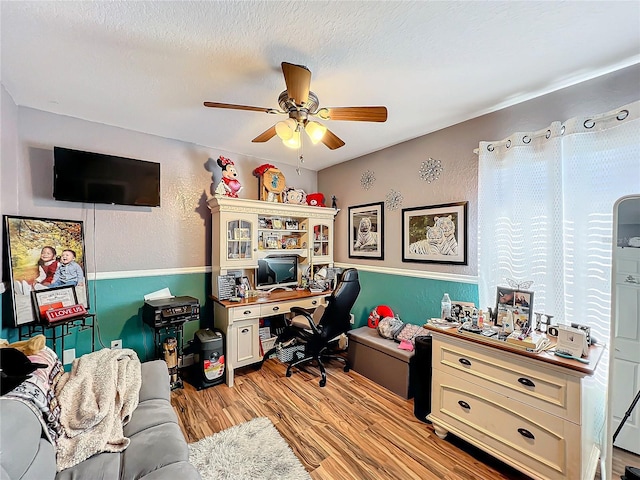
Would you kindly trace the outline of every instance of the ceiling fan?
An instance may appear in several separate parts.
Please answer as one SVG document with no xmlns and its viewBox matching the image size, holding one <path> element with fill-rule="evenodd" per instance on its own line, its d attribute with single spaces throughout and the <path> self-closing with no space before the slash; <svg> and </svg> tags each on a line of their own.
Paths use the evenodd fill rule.
<svg viewBox="0 0 640 480">
<path fill-rule="evenodd" d="M 385 122 L 387 118 L 387 108 L 382 106 L 339 107 L 319 108 L 319 101 L 317 95 L 310 90 L 311 71 L 304 66 L 283 62 L 281 65 L 287 89 L 280 93 L 278 100 L 280 110 L 276 109 L 214 102 L 204 102 L 205 107 L 233 109 L 263 112 L 270 114 L 285 114 L 289 116 L 286 120 L 278 122 L 251 141 L 258 143 L 265 142 L 277 135 L 282 140 L 284 144 L 292 148 L 298 148 L 301 144 L 300 132 L 304 130 L 314 144 L 321 142 L 332 150 L 342 147 L 346 143 L 319 122 L 310 119 L 313 115 L 325 120 Z"/>
</svg>

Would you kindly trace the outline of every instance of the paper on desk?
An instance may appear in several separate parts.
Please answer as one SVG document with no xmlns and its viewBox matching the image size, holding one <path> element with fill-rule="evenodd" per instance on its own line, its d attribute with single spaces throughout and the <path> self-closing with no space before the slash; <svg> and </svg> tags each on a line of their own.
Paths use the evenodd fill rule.
<svg viewBox="0 0 640 480">
<path fill-rule="evenodd" d="M 145 301 L 149 300 L 165 298 L 173 298 L 173 296 L 170 291 L 169 288 L 163 288 L 163 289 L 150 293 L 144 296 Z"/>
</svg>

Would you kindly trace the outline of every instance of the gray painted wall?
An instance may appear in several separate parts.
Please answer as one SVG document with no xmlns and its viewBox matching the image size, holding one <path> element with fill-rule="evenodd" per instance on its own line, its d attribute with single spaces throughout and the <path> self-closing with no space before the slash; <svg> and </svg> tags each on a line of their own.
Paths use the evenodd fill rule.
<svg viewBox="0 0 640 480">
<path fill-rule="evenodd" d="M 205 266 L 211 264 L 210 212 L 205 202 L 219 181 L 221 172 L 215 161 L 222 154 L 235 162 L 243 189 L 238 196 L 255 200 L 258 196 L 258 181 L 251 171 L 265 162 L 257 158 L 244 157 L 236 154 L 74 118 L 17 106 L 2 87 L 2 177 L 0 199 L 3 214 L 77 220 L 85 221 L 85 235 L 89 272 L 116 272 Z M 161 208 L 98 205 L 62 202 L 53 200 L 53 145 L 156 162 L 161 163 Z M 300 177 L 292 166 L 279 165 L 287 180 L 287 184 L 312 192 L 317 190 L 317 173 L 303 169 Z M 209 172 L 206 168 L 207 163 L 214 165 Z"/>
<path fill-rule="evenodd" d="M 318 172 L 318 189 L 328 197 L 335 194 L 341 211 L 336 218 L 335 241 L 335 261 L 341 263 L 359 264 L 468 275 L 478 275 L 477 256 L 477 156 L 473 152 L 481 141 L 501 140 L 518 131 L 536 131 L 557 120 L 563 121 L 575 116 L 590 115 L 604 112 L 640 99 L 640 64 L 485 115 Z M 468 266 L 413 263 L 402 263 L 402 221 L 401 208 L 417 207 L 468 200 L 469 204 L 468 234 L 469 249 Z M 391 189 L 402 192 L 403 206 L 395 211 L 385 210 L 385 262 L 348 258 L 348 206 L 384 201 Z M 420 165 L 430 157 L 440 160 L 445 170 L 438 180 L 430 184 L 420 179 Z M 364 171 L 374 171 L 376 180 L 372 188 L 365 190 L 359 184 Z M 389 116 L 399 115 L 403 112 L 389 112 Z"/>
</svg>

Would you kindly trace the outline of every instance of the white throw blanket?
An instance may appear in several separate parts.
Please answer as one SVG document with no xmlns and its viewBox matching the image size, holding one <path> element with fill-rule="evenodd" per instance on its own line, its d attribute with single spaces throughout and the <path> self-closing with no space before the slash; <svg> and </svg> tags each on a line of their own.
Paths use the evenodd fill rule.
<svg viewBox="0 0 640 480">
<path fill-rule="evenodd" d="M 61 423 L 65 433 L 58 438 L 57 447 L 57 467 L 58 471 L 71 467 L 99 452 L 122 452 L 129 444 L 130 440 L 124 436 L 123 430 L 138 402 L 141 383 L 141 365 L 136 353 L 130 349 L 106 349 L 85 355 L 73 361 L 71 372 L 64 374 L 57 387 L 56 393 L 61 409 Z"/>
</svg>

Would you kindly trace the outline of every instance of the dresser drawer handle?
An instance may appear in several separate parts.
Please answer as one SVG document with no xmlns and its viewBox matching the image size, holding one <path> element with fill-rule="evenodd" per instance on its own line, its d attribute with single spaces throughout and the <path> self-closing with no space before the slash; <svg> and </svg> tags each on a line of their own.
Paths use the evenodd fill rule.
<svg viewBox="0 0 640 480">
<path fill-rule="evenodd" d="M 518 379 L 518 382 L 522 384 L 523 385 L 530 387 L 535 387 L 535 383 L 529 379 L 524 377 L 522 377 Z"/>
<path fill-rule="evenodd" d="M 281 308 L 277 306 L 273 307 L 272 309 L 274 312 L 279 310 Z"/>
<path fill-rule="evenodd" d="M 523 436 L 530 439 L 535 440 L 535 436 L 529 431 L 523 428 L 518 428 L 517 431 Z"/>
<path fill-rule="evenodd" d="M 242 332 L 240 333 L 245 334 L 249 332 L 249 329 L 247 328 L 245 328 L 240 331 Z"/>
<path fill-rule="evenodd" d="M 250 310 L 247 310 L 243 312 L 244 315 L 248 315 L 252 313 L 251 312 Z"/>
<path fill-rule="evenodd" d="M 470 405 L 466 402 L 461 400 L 457 402 L 463 408 L 469 410 L 471 409 Z"/>
<path fill-rule="evenodd" d="M 464 358 L 460 358 L 459 361 L 462 364 L 467 366 L 471 366 L 471 362 L 468 359 Z"/>
<path fill-rule="evenodd" d="M 313 300 L 311 303 L 313 304 L 311 305 L 317 305 L 318 301 L 317 303 L 317 300 Z"/>
</svg>

